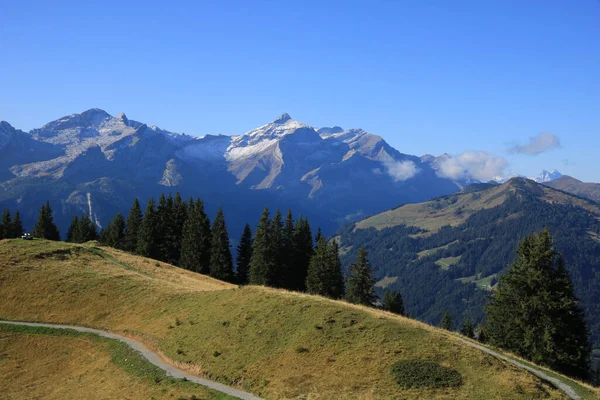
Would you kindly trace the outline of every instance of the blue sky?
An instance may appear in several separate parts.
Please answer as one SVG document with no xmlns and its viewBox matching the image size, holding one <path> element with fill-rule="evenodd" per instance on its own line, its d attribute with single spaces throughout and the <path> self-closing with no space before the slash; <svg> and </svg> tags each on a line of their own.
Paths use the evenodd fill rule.
<svg viewBox="0 0 600 400">
<path fill-rule="evenodd" d="M 25 131 L 66 115 L 99 106 L 114 115 L 123 110 L 131 118 L 174 131 L 197 135 L 208 133 L 240 134 L 288 112 L 295 119 L 316 126 L 359 127 L 382 136 L 401 152 L 419 155 L 448 153 L 457 156 L 466 151 L 488 152 L 507 159 L 507 171 L 531 175 L 553 167 L 583 180 L 600 181 L 600 0 L 554 0 L 416 1 L 316 1 L 122 2 L 0 1 L 0 118 Z M 559 140 L 540 153 L 509 151 L 518 147 L 526 150 L 530 139 L 546 131 Z"/>
</svg>

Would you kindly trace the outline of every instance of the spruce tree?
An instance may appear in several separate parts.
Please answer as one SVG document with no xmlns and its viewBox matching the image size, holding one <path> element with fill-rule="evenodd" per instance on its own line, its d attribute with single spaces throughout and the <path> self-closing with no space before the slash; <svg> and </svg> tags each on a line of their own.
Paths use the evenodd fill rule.
<svg viewBox="0 0 600 400">
<path fill-rule="evenodd" d="M 169 262 L 172 264 L 178 265 L 181 255 L 181 251 L 183 232 L 183 227 L 188 215 L 188 207 L 187 203 L 183 201 L 179 192 L 177 192 L 173 204 L 173 216 L 172 220 L 173 224 L 171 251 Z"/>
<path fill-rule="evenodd" d="M 448 310 L 446 310 L 440 322 L 440 328 L 451 331 L 453 328 L 453 320 L 451 315 Z"/>
<path fill-rule="evenodd" d="M 77 215 L 73 215 L 72 221 L 67 231 L 66 236 L 66 242 L 76 242 L 77 237 L 76 237 L 79 227 L 79 219 Z"/>
<path fill-rule="evenodd" d="M 233 270 L 233 261 L 230 249 L 229 238 L 226 226 L 223 210 L 220 208 L 217 213 L 212 226 L 212 239 L 211 248 L 210 271 L 210 275 L 214 278 L 227 281 L 232 282 L 234 277 Z"/>
<path fill-rule="evenodd" d="M 302 291 L 306 291 L 306 282 L 309 265 L 314 252 L 313 239 L 311 229 L 308 220 L 301 216 L 300 216 L 296 222 L 294 229 L 293 243 L 294 253 L 294 257 L 291 261 L 290 273 L 288 274 L 289 278 L 288 288 L 292 290 Z"/>
<path fill-rule="evenodd" d="M 576 296 L 561 254 L 554 250 L 551 236 L 547 229 L 540 233 L 526 237 L 521 243 L 517 251 L 517 258 L 507 272 L 501 276 L 489 303 L 486 307 L 489 339 L 492 344 L 516 353 L 525 358 L 572 376 L 586 378 L 588 374 L 591 348 L 588 339 L 589 334 L 582 309 Z"/>
<path fill-rule="evenodd" d="M 41 207 L 39 212 L 38 219 L 34 227 L 33 236 L 39 238 L 58 241 L 60 240 L 60 234 L 58 229 L 54 222 L 52 214 L 52 210 L 48 201 L 47 203 Z"/>
<path fill-rule="evenodd" d="M 72 241 L 76 243 L 85 243 L 85 242 L 98 239 L 97 229 L 95 223 L 91 220 L 87 214 L 83 214 L 79 219 L 75 231 L 73 232 L 73 236 Z"/>
<path fill-rule="evenodd" d="M 265 206 L 257 227 L 253 244 L 252 255 L 250 265 L 250 284 L 272 286 L 274 286 L 276 277 L 276 264 L 274 246 L 272 239 L 271 230 L 272 226 L 269 217 L 269 211 Z"/>
<path fill-rule="evenodd" d="M 292 290 L 296 288 L 293 283 L 295 262 L 296 258 L 296 250 L 294 240 L 294 223 L 292 211 L 288 210 L 285 221 L 281 230 L 278 262 L 279 264 L 279 282 L 278 286 L 284 288 Z"/>
<path fill-rule="evenodd" d="M 125 227 L 125 220 L 119 211 L 112 222 L 112 228 L 109 237 L 110 246 L 120 249 L 122 249 L 124 245 Z"/>
<path fill-rule="evenodd" d="M 321 227 L 318 227 L 317 232 L 315 236 L 315 242 L 318 243 L 320 239 L 323 235 L 322 232 Z"/>
<path fill-rule="evenodd" d="M 0 221 L 0 239 L 6 238 L 10 238 L 10 231 L 12 223 L 10 215 L 10 211 L 8 209 L 4 209 L 2 216 L 2 218 Z"/>
<path fill-rule="evenodd" d="M 403 315 L 405 314 L 404 307 L 403 299 L 400 293 L 396 291 L 386 290 L 382 299 L 382 309 L 396 314 Z"/>
<path fill-rule="evenodd" d="M 336 299 L 344 297 L 345 293 L 345 285 L 341 261 L 339 255 L 339 247 L 337 242 L 334 239 L 328 246 L 327 278 L 328 284 L 329 297 Z"/>
<path fill-rule="evenodd" d="M 308 269 L 306 281 L 306 289 L 308 293 L 329 297 L 330 294 L 329 289 L 328 265 L 331 261 L 330 249 L 324 237 L 322 235 L 318 241 L 313 255 L 311 258 Z"/>
<path fill-rule="evenodd" d="M 253 243 L 252 234 L 251 228 L 249 224 L 246 224 L 242 235 L 239 243 L 237 247 L 237 253 L 236 262 L 237 266 L 236 271 L 237 283 L 243 285 L 249 283 L 249 278 L 250 262 L 252 254 L 252 247 Z"/>
<path fill-rule="evenodd" d="M 129 211 L 129 214 L 126 221 L 126 224 L 123 249 L 130 252 L 135 252 L 137 247 L 138 238 L 138 234 L 143 220 L 142 212 L 139 201 L 135 198 L 132 206 Z"/>
<path fill-rule="evenodd" d="M 158 250 L 157 258 L 168 263 L 172 259 L 173 248 L 175 244 L 173 238 L 173 233 L 174 229 L 173 222 L 173 200 L 172 196 L 166 197 L 164 193 L 161 193 L 156 210 L 156 217 L 157 231 L 156 242 Z"/>
<path fill-rule="evenodd" d="M 109 220 L 106 225 L 101 231 L 100 236 L 100 242 L 104 245 L 110 245 L 111 238 L 112 234 L 112 221 Z"/>
<path fill-rule="evenodd" d="M 10 237 L 15 238 L 19 238 L 23 235 L 24 231 L 24 230 L 22 222 L 19 211 L 15 211 L 15 215 L 10 228 Z"/>
<path fill-rule="evenodd" d="M 364 244 L 360 249 L 357 255 L 357 260 L 356 264 L 351 265 L 349 269 L 348 285 L 347 290 L 347 297 L 350 302 L 370 306 L 376 299 L 374 288 L 375 280 L 373 276 L 373 272 L 368 261 L 368 256 Z"/>
<path fill-rule="evenodd" d="M 465 336 L 469 338 L 474 338 L 475 334 L 474 335 L 473 323 L 471 319 L 472 318 L 467 318 L 463 323 L 463 324 L 460 329 L 460 333 Z"/>
<path fill-rule="evenodd" d="M 283 246 L 283 226 L 282 215 L 278 209 L 270 222 L 270 235 L 273 254 L 275 267 L 275 275 L 274 280 L 271 284 L 272 286 L 283 287 L 285 282 L 285 256 Z"/>
<path fill-rule="evenodd" d="M 158 231 L 158 219 L 156 211 L 155 202 L 151 197 L 148 201 L 138 235 L 137 253 L 143 256 L 150 258 L 158 259 L 159 254 L 159 241 L 160 237 Z"/>
<path fill-rule="evenodd" d="M 179 265 L 183 268 L 204 274 L 208 274 L 210 270 L 209 268 L 210 262 L 212 237 L 210 230 L 210 222 L 204 211 L 204 206 L 201 200 L 197 199 L 194 203 L 191 199 L 188 208 L 188 216 L 183 226 L 181 252 Z"/>
</svg>

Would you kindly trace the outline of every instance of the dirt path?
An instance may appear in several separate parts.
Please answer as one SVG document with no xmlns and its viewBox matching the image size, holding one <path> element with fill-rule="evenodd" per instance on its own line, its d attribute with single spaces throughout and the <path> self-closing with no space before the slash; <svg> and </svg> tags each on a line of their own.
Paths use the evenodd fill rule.
<svg viewBox="0 0 600 400">
<path fill-rule="evenodd" d="M 558 379 L 551 376 L 541 370 L 539 370 L 524 364 L 518 361 L 505 356 L 488 348 L 461 338 L 457 339 L 470 346 L 478 349 L 495 357 L 508 362 L 518 367 L 526 370 L 542 379 L 551 383 L 557 388 L 565 393 L 570 399 L 577 400 L 581 400 L 581 398 L 572 387 Z"/>
<path fill-rule="evenodd" d="M 166 372 L 168 375 L 178 379 L 185 379 L 237 398 L 244 400 L 262 400 L 261 398 L 241 390 L 230 387 L 223 384 L 206 379 L 197 377 L 177 368 L 163 360 L 158 354 L 146 347 L 143 343 L 133 339 L 116 334 L 101 330 L 75 326 L 51 324 L 7 321 L 0 320 L 0 323 L 4 324 L 63 329 L 71 329 L 80 332 L 96 334 L 103 337 L 120 341 L 125 343 L 135 350 L 139 351 L 148 361 Z"/>
</svg>

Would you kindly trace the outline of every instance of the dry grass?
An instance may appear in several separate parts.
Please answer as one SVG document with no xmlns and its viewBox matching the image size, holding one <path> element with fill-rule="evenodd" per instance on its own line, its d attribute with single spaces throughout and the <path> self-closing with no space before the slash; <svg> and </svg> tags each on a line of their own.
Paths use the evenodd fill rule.
<svg viewBox="0 0 600 400">
<path fill-rule="evenodd" d="M 465 345 L 446 333 L 419 322 L 368 308 L 308 295 L 258 287 L 237 288 L 230 285 L 221 286 L 224 290 L 215 290 L 214 281 L 173 267 L 146 265 L 145 260 L 113 250 L 102 249 L 111 257 L 135 270 L 122 268 L 81 247 L 63 243 L 11 241 L 2 241 L 0 247 L 0 318 L 84 325 L 127 333 L 142 339 L 159 350 L 168 358 L 207 377 L 271 398 L 348 399 L 430 398 L 439 399 L 508 399 L 565 398 L 562 394 L 530 374 Z M 391 366 L 400 359 L 427 359 L 455 369 L 463 376 L 464 385 L 458 388 L 399 391 L 390 373 Z"/>
<path fill-rule="evenodd" d="M 150 381 L 144 377 L 128 373 L 114 363 L 106 342 L 88 337 L 53 336 L 0 331 L 0 391 L 2 399 L 85 399 L 89 398 L 100 399 L 157 399 L 188 398 L 193 395 L 199 398 L 224 398 L 198 385 L 174 381 L 169 382 L 166 378 L 160 382 Z"/>
</svg>

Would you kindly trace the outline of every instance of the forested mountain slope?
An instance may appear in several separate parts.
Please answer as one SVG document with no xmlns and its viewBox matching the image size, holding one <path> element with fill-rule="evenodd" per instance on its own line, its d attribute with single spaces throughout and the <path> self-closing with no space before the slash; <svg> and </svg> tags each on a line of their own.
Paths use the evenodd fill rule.
<svg viewBox="0 0 600 400">
<path fill-rule="evenodd" d="M 481 322 L 486 296 L 496 283 L 497 276 L 504 271 L 514 259 L 518 243 L 527 235 L 547 227 L 554 236 L 556 249 L 564 254 L 565 262 L 585 310 L 594 343 L 600 346 L 600 208 L 599 204 L 521 178 L 514 178 L 507 183 L 477 191 L 471 189 L 423 203 L 405 205 L 344 227 L 339 233 L 344 265 L 351 263 L 356 249 L 365 243 L 380 286 L 402 291 L 407 312 L 425 321 L 437 324 L 446 309 L 451 312 L 458 326 L 468 316 Z"/>
</svg>

